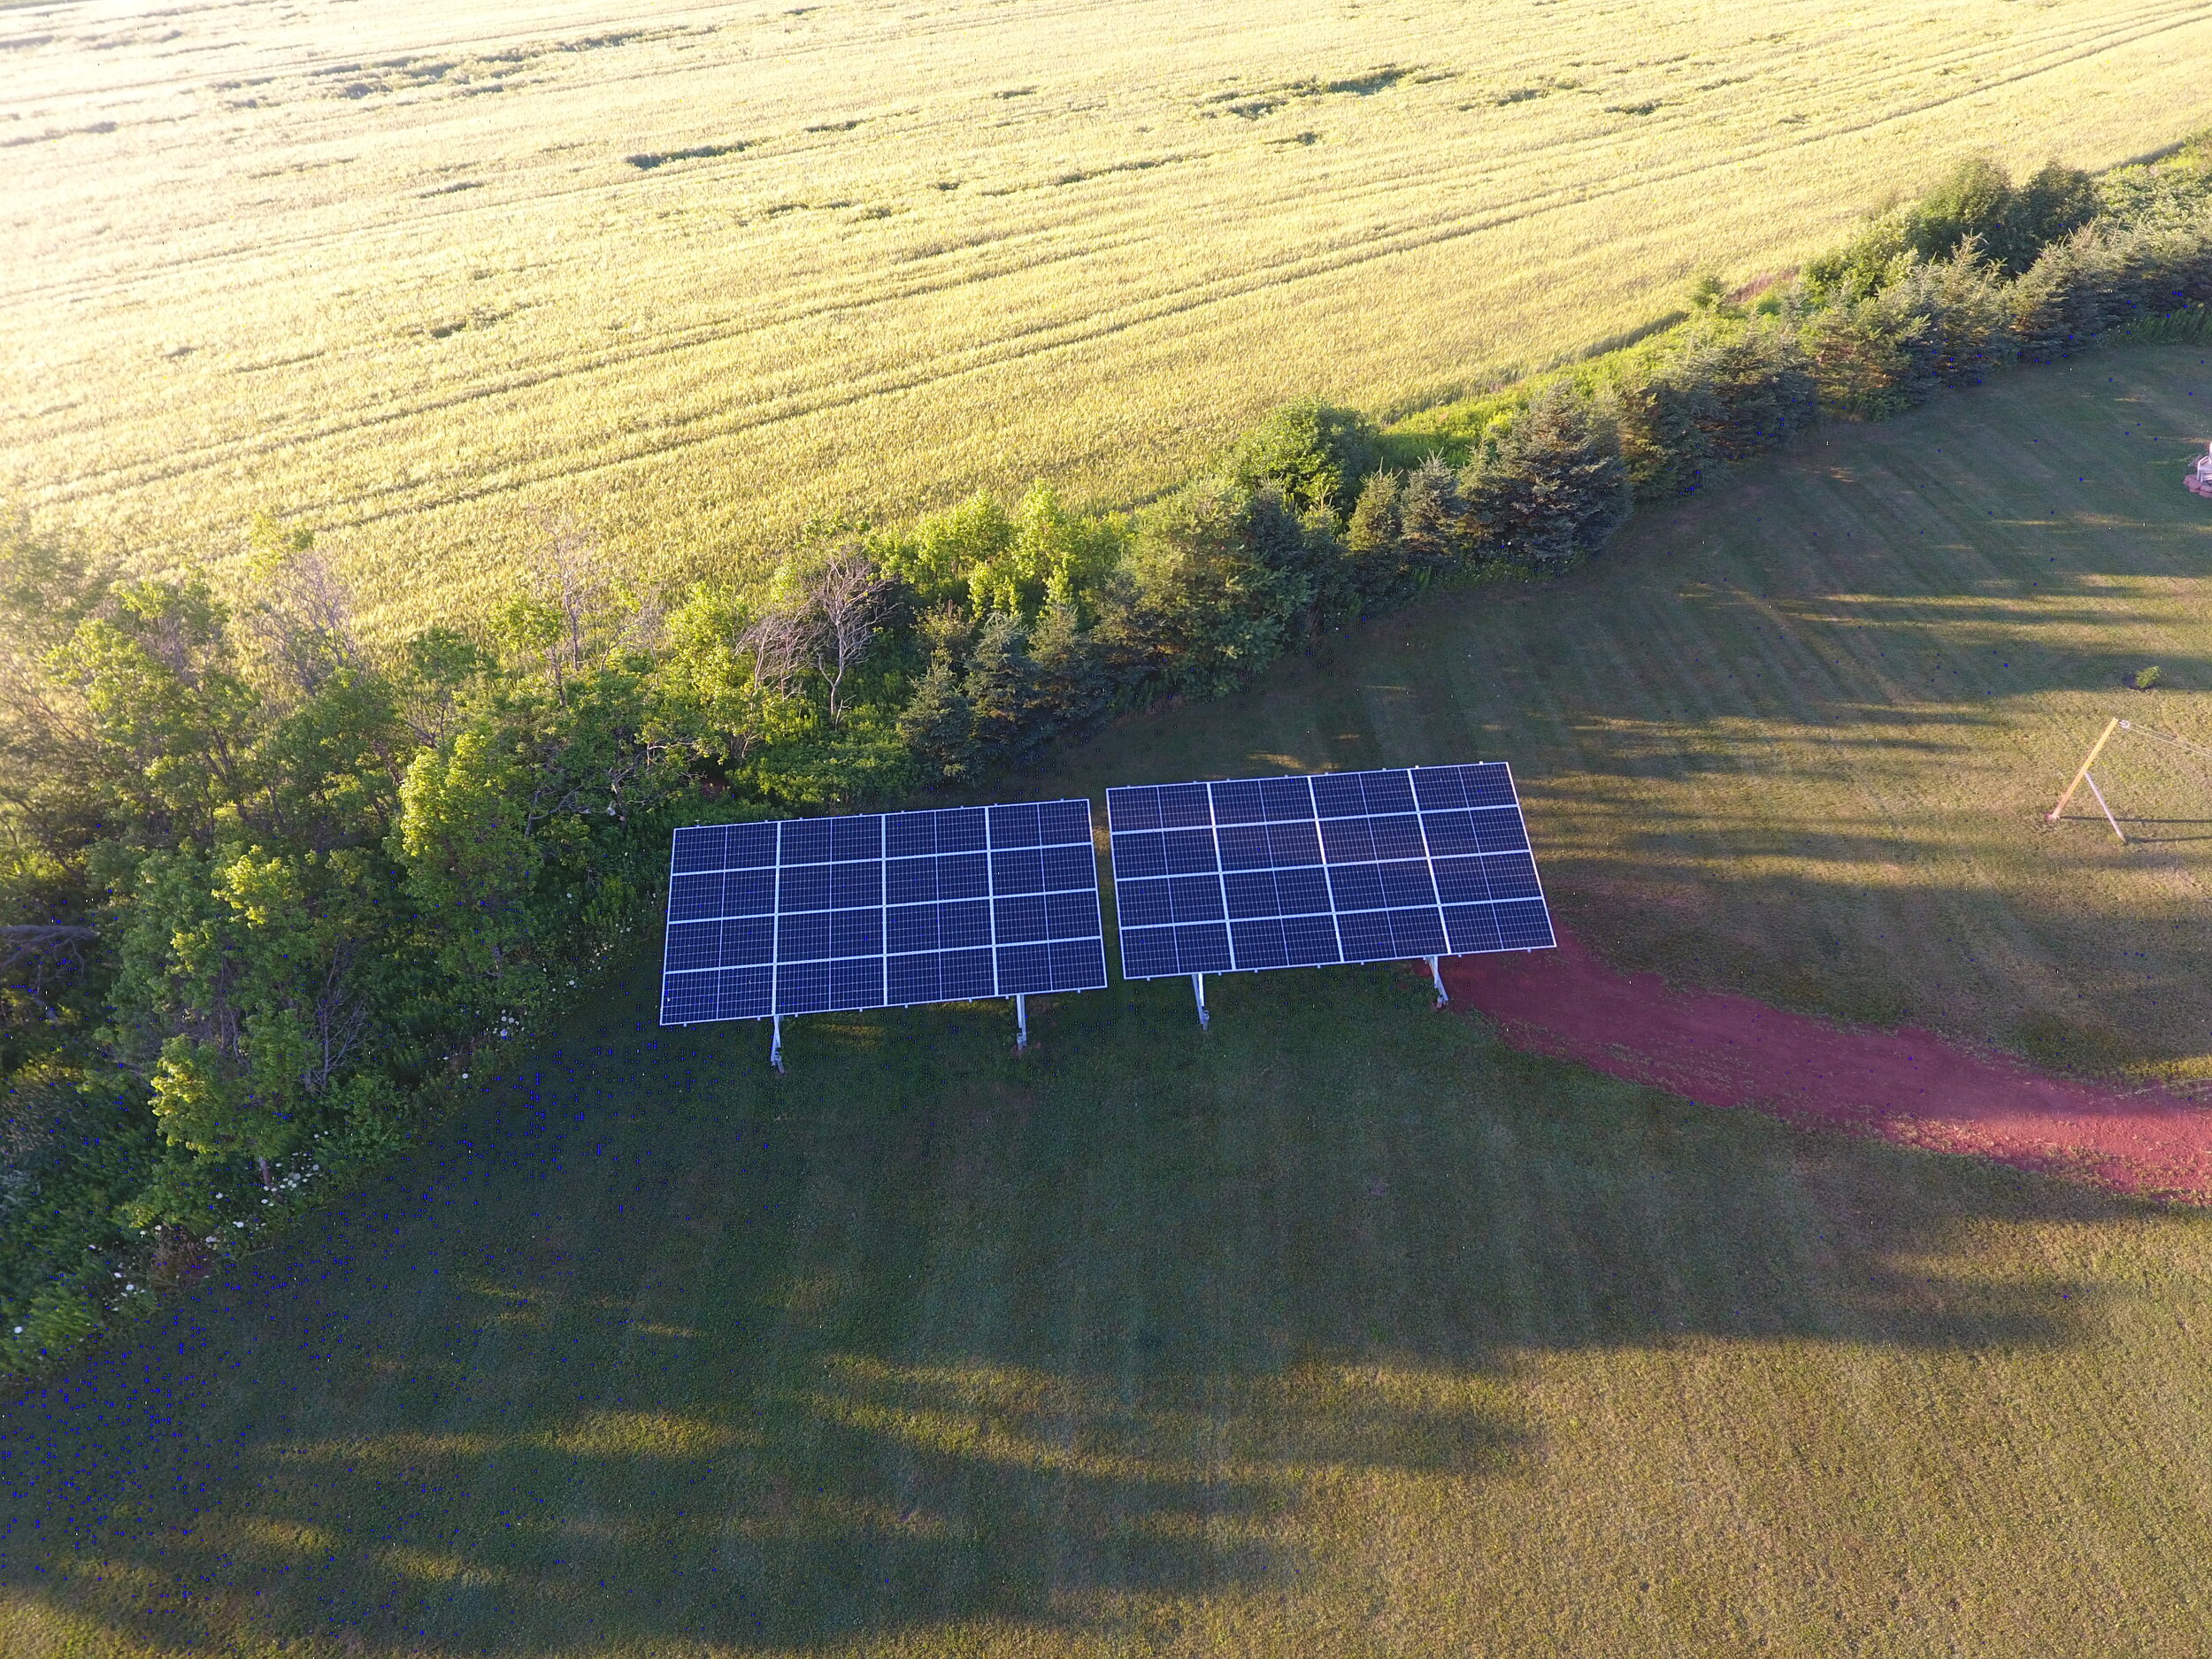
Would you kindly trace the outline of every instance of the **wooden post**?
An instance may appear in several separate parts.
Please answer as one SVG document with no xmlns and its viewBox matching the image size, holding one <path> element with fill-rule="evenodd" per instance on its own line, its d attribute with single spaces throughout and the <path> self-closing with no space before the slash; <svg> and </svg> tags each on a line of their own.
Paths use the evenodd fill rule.
<svg viewBox="0 0 2212 1659">
<path fill-rule="evenodd" d="M 2047 822 L 2056 822 L 2073 795 L 2088 776 L 2092 765 L 2109 739 L 2122 724 L 2116 716 L 2109 722 L 2089 752 L 2078 771 L 2047 818 Z"/>
</svg>

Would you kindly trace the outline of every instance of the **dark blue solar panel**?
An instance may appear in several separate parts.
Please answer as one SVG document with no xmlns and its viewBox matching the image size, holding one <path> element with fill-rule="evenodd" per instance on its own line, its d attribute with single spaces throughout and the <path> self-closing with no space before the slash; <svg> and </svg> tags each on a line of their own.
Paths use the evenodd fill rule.
<svg viewBox="0 0 2212 1659">
<path fill-rule="evenodd" d="M 1487 764 L 1109 789 L 1108 800 L 1124 972 L 1129 979 L 1548 948 L 1555 943 L 1509 766 Z"/>
<path fill-rule="evenodd" d="M 668 1025 L 1102 988 L 1106 975 L 1089 803 L 1064 800 L 989 807 L 687 827 L 675 831 L 672 853 L 662 1023 Z"/>
</svg>

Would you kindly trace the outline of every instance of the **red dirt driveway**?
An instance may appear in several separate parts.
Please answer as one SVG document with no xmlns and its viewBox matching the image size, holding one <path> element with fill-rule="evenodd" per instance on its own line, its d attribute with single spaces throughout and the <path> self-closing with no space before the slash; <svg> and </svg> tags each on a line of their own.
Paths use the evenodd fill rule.
<svg viewBox="0 0 2212 1659">
<path fill-rule="evenodd" d="M 1750 1107 L 1784 1118 L 2085 1179 L 2114 1190 L 2199 1204 L 2212 1203 L 2212 1110 L 2158 1090 L 2126 1091 L 2050 1076 L 2007 1057 L 1971 1049 L 1925 1031 L 1859 1029 L 1772 1009 L 1746 996 L 1670 988 L 1656 974 L 1628 974 L 1609 967 L 1563 932 L 1557 950 L 1448 959 L 1442 971 L 1453 1002 L 1488 1014 L 1514 1047 L 1568 1059 L 1715 1107 Z"/>
</svg>

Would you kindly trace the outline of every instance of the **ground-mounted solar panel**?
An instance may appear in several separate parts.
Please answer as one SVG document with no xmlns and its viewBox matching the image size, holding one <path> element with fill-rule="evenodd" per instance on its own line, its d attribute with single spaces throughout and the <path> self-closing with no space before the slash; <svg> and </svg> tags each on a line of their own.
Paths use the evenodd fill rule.
<svg viewBox="0 0 2212 1659">
<path fill-rule="evenodd" d="M 1124 976 L 1142 979 L 1550 948 L 1555 942 L 1509 765 L 1487 764 L 1110 788 L 1107 791 Z"/>
<path fill-rule="evenodd" d="M 1081 800 L 685 827 L 673 833 L 661 1023 L 684 1025 L 1103 988 L 1106 974 L 1089 803 Z"/>
</svg>

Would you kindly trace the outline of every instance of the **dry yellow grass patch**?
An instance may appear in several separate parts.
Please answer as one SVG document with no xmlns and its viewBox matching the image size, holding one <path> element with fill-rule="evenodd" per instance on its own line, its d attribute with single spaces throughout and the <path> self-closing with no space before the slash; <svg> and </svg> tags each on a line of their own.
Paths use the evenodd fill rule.
<svg viewBox="0 0 2212 1659">
<path fill-rule="evenodd" d="M 2077 0 L 1997 8 L 1939 0 L 1796 4 L 1203 6 L 1184 0 L 1010 7 L 960 0 L 911 10 L 856 4 L 462 7 L 412 0 L 305 13 L 254 0 L 133 15 L 119 4 L 29 4 L 0 13 L 0 143 L 6 147 L 0 403 L 9 431 L 0 485 L 45 519 L 109 526 L 157 558 L 219 560 L 257 506 L 297 512 L 326 529 L 395 625 L 481 602 L 530 549 L 534 513 L 576 510 L 642 568 L 681 570 L 837 510 L 894 515 L 1043 473 L 1091 503 L 1122 502 L 1163 485 L 1274 401 L 1314 391 L 1388 412 L 1647 320 L 1700 265 L 1745 275 L 1795 259 L 1880 192 L 1978 148 L 2013 162 L 2113 163 L 2204 123 L 2212 18 L 2187 0 Z"/>
</svg>

